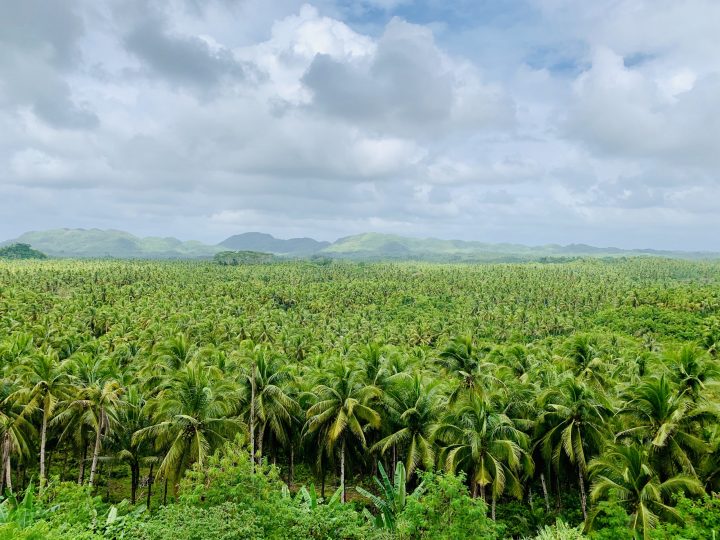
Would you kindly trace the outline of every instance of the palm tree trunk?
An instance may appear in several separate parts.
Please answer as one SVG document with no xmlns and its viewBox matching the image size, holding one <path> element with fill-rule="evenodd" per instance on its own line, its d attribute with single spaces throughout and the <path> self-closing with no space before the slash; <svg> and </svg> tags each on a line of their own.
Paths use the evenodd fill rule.
<svg viewBox="0 0 720 540">
<path fill-rule="evenodd" d="M 294 448 L 292 444 L 290 446 L 290 454 L 289 475 L 289 483 L 291 486 L 294 482 Z"/>
<path fill-rule="evenodd" d="M 263 443 L 265 428 L 265 423 L 260 426 L 257 443 L 258 448 L 257 455 L 258 453 L 257 460 L 258 465 L 262 465 L 263 449 Z"/>
<path fill-rule="evenodd" d="M 495 493 L 492 494 L 491 505 L 491 517 L 494 522 L 496 519 L 496 498 Z"/>
<path fill-rule="evenodd" d="M 585 520 L 587 520 L 587 512 L 586 505 L 587 505 L 585 489 L 584 480 L 582 472 L 582 468 L 578 467 L 578 474 L 579 484 L 581 496 L 581 503 L 583 515 Z"/>
<path fill-rule="evenodd" d="M 483 501 L 483 502 L 487 503 L 486 495 L 485 490 L 485 484 L 480 483 L 479 485 L 480 491 L 480 495 Z"/>
<path fill-rule="evenodd" d="M 147 510 L 150 511 L 151 505 L 151 495 L 153 480 L 153 464 L 152 462 L 149 469 L 148 482 L 147 500 L 146 504 Z"/>
<path fill-rule="evenodd" d="M 139 465 L 135 462 L 131 462 L 131 504 L 135 505 L 136 501 L 137 488 L 139 477 Z"/>
<path fill-rule="evenodd" d="M 42 490 L 46 482 L 45 460 L 46 454 L 46 447 L 47 425 L 48 420 L 47 409 L 47 404 L 43 410 L 43 415 L 41 431 L 40 454 L 40 490 Z"/>
<path fill-rule="evenodd" d="M 9 433 L 6 432 L 5 437 L 5 448 L 3 453 L 5 458 L 5 462 L 4 467 L 6 479 L 5 484 L 6 489 L 12 492 L 13 488 L 12 483 L 11 454 L 11 443 Z"/>
<path fill-rule="evenodd" d="M 550 510 L 550 505 L 549 496 L 545 479 L 544 473 L 541 473 L 540 476 L 542 488 L 546 506 L 546 510 L 549 514 Z"/>
<path fill-rule="evenodd" d="M 164 486 L 163 505 L 164 507 L 167 503 L 168 477 L 165 478 Z"/>
<path fill-rule="evenodd" d="M 97 471 L 97 467 L 99 455 L 101 448 L 101 438 L 103 423 L 103 417 L 101 412 L 96 433 L 96 438 L 94 448 L 92 461 L 89 480 L 89 485 L 91 488 L 94 484 L 95 476 Z"/>
<path fill-rule="evenodd" d="M 81 485 L 84 483 L 85 469 L 86 465 L 87 451 L 87 442 L 83 440 L 83 450 L 81 458 L 79 467 L 78 480 L 78 484 Z"/>
<path fill-rule="evenodd" d="M 341 445 L 340 476 L 341 490 L 341 502 L 344 503 L 346 502 L 345 484 L 345 439 L 343 438 Z"/>
</svg>

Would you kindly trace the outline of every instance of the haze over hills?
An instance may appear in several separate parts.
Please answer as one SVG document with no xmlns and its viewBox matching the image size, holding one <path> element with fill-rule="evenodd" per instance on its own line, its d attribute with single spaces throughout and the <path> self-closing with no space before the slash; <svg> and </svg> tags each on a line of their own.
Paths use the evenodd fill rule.
<svg viewBox="0 0 720 540">
<path fill-rule="evenodd" d="M 267 233 L 251 232 L 231 236 L 214 246 L 195 241 L 183 241 L 170 237 L 140 237 L 118 230 L 82 229 L 55 229 L 29 232 L 1 244 L 24 243 L 52 257 L 85 258 L 207 259 L 222 251 L 257 251 L 290 258 L 321 256 L 357 260 L 405 260 L 487 262 L 531 261 L 547 258 L 640 256 L 653 256 L 688 259 L 720 259 L 719 253 L 666 251 L 647 249 L 626 250 L 612 247 L 603 248 L 583 244 L 531 246 L 515 244 L 405 237 L 391 234 L 367 233 L 341 238 L 332 243 L 307 238 L 279 239 Z"/>
<path fill-rule="evenodd" d="M 322 241 L 318 241 L 311 238 L 294 238 L 286 240 L 276 238 L 269 234 L 257 232 L 249 232 L 232 236 L 221 242 L 219 245 L 231 250 L 246 251 L 257 251 L 271 253 L 281 255 L 312 255 L 331 245 L 330 242 Z"/>
</svg>

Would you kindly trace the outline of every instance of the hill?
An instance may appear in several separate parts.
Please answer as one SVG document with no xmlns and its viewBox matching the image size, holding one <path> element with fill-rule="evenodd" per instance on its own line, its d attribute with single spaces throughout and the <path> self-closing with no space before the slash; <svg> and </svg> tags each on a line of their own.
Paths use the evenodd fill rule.
<svg viewBox="0 0 720 540">
<path fill-rule="evenodd" d="M 31 259 L 46 259 L 47 255 L 39 251 L 32 248 L 29 244 L 19 243 L 15 243 L 10 245 L 0 248 L 0 259 L 18 260 Z"/>
<path fill-rule="evenodd" d="M 306 256 L 314 254 L 330 245 L 330 242 L 324 242 L 305 237 L 303 238 L 279 239 L 269 234 L 257 232 L 249 232 L 232 236 L 222 242 L 218 245 L 231 250 L 244 251 L 252 251 L 270 253 L 278 255 Z"/>
<path fill-rule="evenodd" d="M 140 238 L 124 231 L 92 229 L 56 229 L 44 231 L 36 231 L 25 233 L 11 242 L 28 244 L 52 257 L 83 258 L 101 258 L 105 257 L 126 258 L 169 259 L 176 258 L 210 258 L 221 249 L 193 241 L 184 242 L 172 237 L 165 238 L 153 237 Z"/>
<path fill-rule="evenodd" d="M 404 259 L 438 261 L 516 262 L 538 260 L 547 258 L 601 257 L 646 256 L 691 259 L 711 259 L 720 257 L 720 254 L 705 252 L 683 252 L 642 249 L 627 250 L 611 247 L 606 248 L 590 246 L 583 244 L 531 246 L 503 243 L 496 244 L 457 240 L 445 240 L 434 238 L 414 238 L 395 235 L 375 233 L 366 233 L 339 239 L 331 245 L 323 249 L 321 253 L 334 257 L 377 260 L 384 259 Z"/>
</svg>

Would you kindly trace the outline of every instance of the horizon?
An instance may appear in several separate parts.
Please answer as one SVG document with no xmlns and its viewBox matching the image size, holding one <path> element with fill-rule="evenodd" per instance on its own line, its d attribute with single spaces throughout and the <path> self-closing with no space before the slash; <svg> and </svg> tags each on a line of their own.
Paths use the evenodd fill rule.
<svg viewBox="0 0 720 540">
<path fill-rule="evenodd" d="M 89 231 L 112 232 L 127 234 L 139 239 L 153 238 L 178 240 L 182 242 L 198 242 L 208 246 L 220 246 L 224 242 L 236 236 L 255 234 L 269 236 L 276 240 L 287 241 L 306 239 L 333 244 L 349 238 L 368 235 L 381 235 L 418 240 L 436 240 L 448 242 L 456 241 L 485 244 L 490 246 L 499 245 L 512 245 L 529 248 L 585 246 L 598 249 L 607 250 L 638 251 L 643 252 L 649 251 L 704 254 L 715 254 L 719 252 L 713 250 L 665 249 L 660 249 L 649 247 L 620 247 L 612 245 L 599 245 L 580 242 L 561 244 L 555 243 L 533 244 L 527 244 L 511 242 L 496 242 L 479 239 L 466 240 L 455 238 L 448 238 L 436 236 L 415 236 L 409 233 L 404 235 L 374 231 L 369 231 L 327 239 L 322 239 L 307 235 L 288 237 L 277 236 L 267 232 L 255 230 L 235 233 L 227 236 L 218 241 L 204 241 L 191 238 L 162 235 L 140 235 L 127 230 L 109 228 L 105 229 L 94 227 L 80 227 L 74 228 L 60 227 L 55 229 L 35 230 L 29 230 L 13 238 L 0 239 L 0 246 L 15 243 L 21 239 L 25 234 L 44 233 L 55 231 Z"/>
<path fill-rule="evenodd" d="M 371 232 L 409 237 L 535 246 L 580 244 L 627 249 L 720 253 L 720 216 L 715 203 L 720 197 L 720 43 L 720 3 L 709 0 L 602 0 L 591 4 L 560 0 L 512 0 L 504 3 L 420 0 L 210 1 L 170 0 L 152 3 L 110 0 L 56 3 L 28 0 L 9 4 L 0 23 L 0 126 L 0 239 L 13 239 L 28 231 L 67 228 L 130 230 L 136 236 L 188 238 L 210 244 L 243 231 L 264 232 L 282 239 L 304 237 L 325 241 Z"/>
</svg>

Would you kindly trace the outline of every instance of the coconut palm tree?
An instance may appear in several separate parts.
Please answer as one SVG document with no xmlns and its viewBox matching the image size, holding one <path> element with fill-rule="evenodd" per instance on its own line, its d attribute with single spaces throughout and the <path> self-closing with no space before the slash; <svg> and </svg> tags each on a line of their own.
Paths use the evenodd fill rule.
<svg viewBox="0 0 720 540">
<path fill-rule="evenodd" d="M 504 413 L 490 397 L 468 392 L 460 402 L 457 410 L 449 415 L 434 431 L 434 438 L 443 446 L 440 457 L 448 471 L 467 470 L 473 490 L 473 496 L 477 495 L 478 487 L 482 498 L 486 500 L 489 485 L 492 503 L 492 516 L 494 520 L 496 500 L 508 490 L 511 495 L 521 499 L 523 491 L 520 476 L 525 473 L 532 473 L 533 465 L 527 450 L 529 443 L 529 437 L 514 425 L 513 420 Z"/>
<path fill-rule="evenodd" d="M 443 405 L 438 395 L 437 384 L 430 383 L 424 384 L 420 375 L 416 373 L 398 380 L 384 395 L 389 413 L 393 432 L 376 443 L 371 450 L 384 454 L 392 447 L 402 445 L 406 451 L 405 468 L 409 479 L 417 467 L 421 466 L 426 470 L 433 469 L 435 462 L 435 446 L 432 440 L 432 436 L 443 409 Z"/>
<path fill-rule="evenodd" d="M 681 516 L 670 504 L 674 493 L 683 492 L 699 495 L 703 493 L 702 487 L 696 478 L 681 474 L 663 480 L 651 464 L 648 451 L 638 445 L 634 444 L 629 446 L 616 445 L 604 451 L 602 455 L 591 461 L 589 468 L 592 484 L 590 498 L 594 502 L 610 496 L 621 501 L 630 515 L 629 527 L 643 535 L 645 539 L 649 538 L 650 532 L 659 522 L 661 518 L 667 520 L 682 521 Z M 588 528 L 592 530 L 592 524 L 596 513 L 594 511 L 588 520 Z"/>
<path fill-rule="evenodd" d="M 219 370 L 192 359 L 188 364 L 172 374 L 161 393 L 147 403 L 147 413 L 156 420 L 154 424 L 140 429 L 133 434 L 132 443 L 137 445 L 146 440 L 153 442 L 157 450 L 166 450 L 158 469 L 158 476 L 175 481 L 174 488 L 186 469 L 194 463 L 203 464 L 210 453 L 243 428 L 243 424 L 235 415 L 239 398 L 237 386 L 224 378 Z"/>
<path fill-rule="evenodd" d="M 67 374 L 59 360 L 57 352 L 49 349 L 44 352 L 38 353 L 31 356 L 18 368 L 18 374 L 23 383 L 24 388 L 20 391 L 29 408 L 38 407 L 41 411 L 42 416 L 40 434 L 40 453 L 39 458 L 40 490 L 46 484 L 46 449 L 48 425 L 55 412 L 58 403 L 68 398 L 70 390 Z"/>
<path fill-rule="evenodd" d="M 696 407 L 685 391 L 678 391 L 664 375 L 643 382 L 626 394 L 626 403 L 620 413 L 628 419 L 630 426 L 616 435 L 617 439 L 630 438 L 651 446 L 653 458 L 663 478 L 669 478 L 681 472 L 696 476 L 694 461 L 708 453 L 710 449 L 707 443 L 698 433 L 700 424 L 715 417 L 711 410 Z"/>
<path fill-rule="evenodd" d="M 72 382 L 77 388 L 77 395 L 67 400 L 65 409 L 54 418 L 57 423 L 66 426 L 65 433 L 69 429 L 82 429 L 81 426 L 87 426 L 95 435 L 90 474 L 88 482 L 90 486 L 94 485 L 98 462 L 102 447 L 102 440 L 118 423 L 118 414 L 122 404 L 123 388 L 116 378 L 117 367 L 106 358 L 90 353 L 78 353 L 68 360 L 68 369 Z"/>
<path fill-rule="evenodd" d="M 331 456 L 338 452 L 340 460 L 340 482 L 342 489 L 341 501 L 345 502 L 345 462 L 348 443 L 358 442 L 364 450 L 367 446 L 365 433 L 367 429 L 379 429 L 381 424 L 381 416 L 373 407 L 373 401 L 380 398 L 380 392 L 376 387 L 362 384 L 363 374 L 341 361 L 335 364 L 328 375 L 327 382 L 317 385 L 313 390 L 316 402 L 307 410 L 305 430 L 308 434 L 318 434 L 327 455 Z"/>
<path fill-rule="evenodd" d="M 543 412 L 537 422 L 536 439 L 543 459 L 553 464 L 556 475 L 559 474 L 563 457 L 576 467 L 583 514 L 587 518 L 587 502 L 585 488 L 585 477 L 587 473 L 587 464 L 590 458 L 599 452 L 607 440 L 608 432 L 606 421 L 610 414 L 609 407 L 603 398 L 588 385 L 573 378 L 566 378 L 558 387 L 550 389 L 540 396 L 539 402 Z"/>
</svg>

